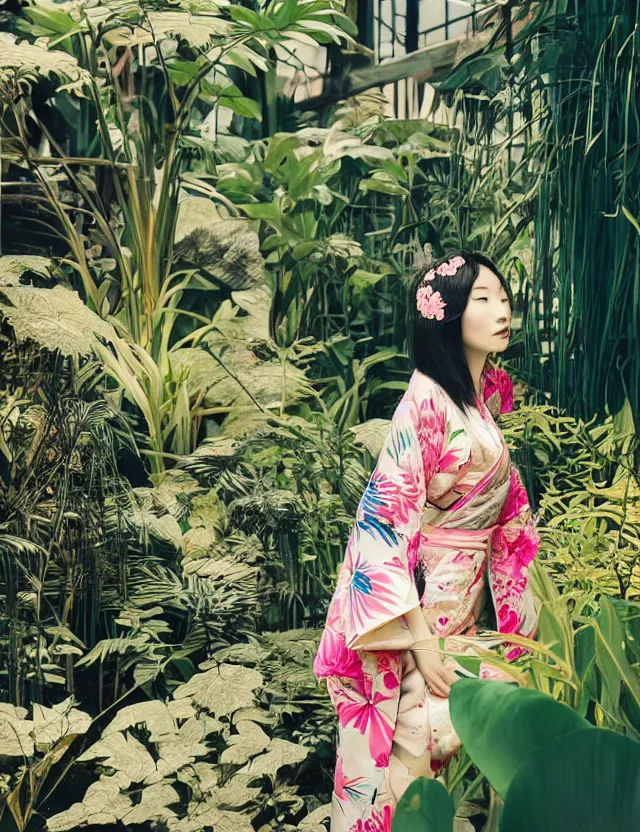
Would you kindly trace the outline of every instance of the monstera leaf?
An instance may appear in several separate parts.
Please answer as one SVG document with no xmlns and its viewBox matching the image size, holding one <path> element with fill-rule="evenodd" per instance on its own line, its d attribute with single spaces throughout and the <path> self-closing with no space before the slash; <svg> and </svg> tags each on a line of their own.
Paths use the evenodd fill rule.
<svg viewBox="0 0 640 832">
<path fill-rule="evenodd" d="M 0 316 L 5 318 L 13 330 L 18 342 L 30 341 L 53 352 L 58 351 L 64 355 L 77 357 L 91 354 L 100 337 L 110 342 L 117 337 L 113 327 L 95 314 L 84 304 L 76 293 L 57 284 L 51 290 L 24 286 L 0 287 Z"/>
<path fill-rule="evenodd" d="M 211 274 L 233 290 L 241 290 L 263 285 L 265 280 L 264 265 L 257 233 L 250 228 L 248 220 L 221 216 L 214 202 L 203 197 L 188 196 L 179 203 L 176 236 L 175 257 L 186 261 Z"/>
</svg>

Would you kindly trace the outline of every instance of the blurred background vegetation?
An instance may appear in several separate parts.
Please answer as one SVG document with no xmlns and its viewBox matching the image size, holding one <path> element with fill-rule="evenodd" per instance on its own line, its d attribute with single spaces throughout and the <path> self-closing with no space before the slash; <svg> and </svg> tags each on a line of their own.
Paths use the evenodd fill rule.
<svg viewBox="0 0 640 832">
<path fill-rule="evenodd" d="M 353 517 L 390 417 L 407 383 L 404 282 L 418 247 L 430 242 L 437 254 L 460 244 L 491 254 L 509 276 L 516 300 L 513 341 L 500 359 L 517 383 L 517 408 L 499 423 L 527 482 L 543 541 L 534 581 L 544 611 L 539 643 L 523 670 L 523 683 L 569 705 L 591 724 L 638 740 L 640 728 L 638 603 L 640 599 L 640 348 L 639 8 L 636 2 L 409 0 L 247 2 L 202 0 L 7 0 L 0 8 L 1 208 L 0 249 L 0 824 L 5 831 L 139 825 L 160 830 L 324 830 L 334 762 L 333 711 L 310 666 Z M 500 828 L 493 787 L 463 752 L 443 777 L 461 830 Z"/>
</svg>

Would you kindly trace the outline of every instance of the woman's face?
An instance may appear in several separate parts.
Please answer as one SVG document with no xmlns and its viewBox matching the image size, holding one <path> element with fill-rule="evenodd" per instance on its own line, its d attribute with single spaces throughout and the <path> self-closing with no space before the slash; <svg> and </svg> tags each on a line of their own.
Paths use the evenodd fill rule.
<svg viewBox="0 0 640 832">
<path fill-rule="evenodd" d="M 463 345 L 466 349 L 484 353 L 501 352 L 508 346 L 510 333 L 511 309 L 508 296 L 498 277 L 487 266 L 481 265 L 478 276 L 473 284 L 468 301 L 461 319 Z"/>
</svg>

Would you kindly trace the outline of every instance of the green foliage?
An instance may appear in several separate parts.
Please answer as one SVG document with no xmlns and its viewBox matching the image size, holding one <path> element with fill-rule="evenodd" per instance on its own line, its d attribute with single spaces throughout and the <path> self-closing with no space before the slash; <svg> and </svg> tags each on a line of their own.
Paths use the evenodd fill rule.
<svg viewBox="0 0 640 832">
<path fill-rule="evenodd" d="M 0 592 L 2 596 L 1 667 L 5 689 L 17 705 L 34 697 L 41 702 L 45 686 L 64 685 L 73 692 L 73 660 L 93 641 L 99 628 L 102 593 L 119 584 L 126 557 L 125 539 L 117 524 L 110 535 L 107 503 L 119 508 L 132 499 L 131 487 L 118 471 L 118 453 L 132 451 L 132 439 L 125 420 L 91 388 L 96 381 L 90 371 L 76 377 L 69 360 L 18 345 L 2 333 L 3 379 L 0 401 L 1 426 L 0 457 L 0 530 L 3 559 Z"/>
<path fill-rule="evenodd" d="M 265 323 L 270 303 L 256 234 L 239 215 L 230 200 L 208 183 L 208 174 L 192 175 L 193 133 L 202 127 L 204 108 L 228 107 L 246 117 L 260 117 L 260 108 L 228 81 L 236 68 L 253 75 L 268 68 L 270 50 L 290 38 L 312 43 L 339 40 L 354 28 L 347 17 L 326 3 L 284 3 L 277 10 L 269 6 L 246 15 L 241 7 L 192 4 L 186 7 L 107 4 L 98 8 L 31 6 L 14 24 L 22 36 L 47 35 L 51 40 L 9 45 L 1 79 L 11 163 L 29 170 L 52 217 L 47 224 L 68 248 L 60 263 L 73 270 L 92 309 L 115 327 L 119 337 L 95 351 L 121 391 L 140 411 L 146 423 L 152 472 L 163 471 L 166 453 L 187 453 L 195 448 L 201 421 L 237 399 L 237 390 L 256 383 L 255 354 L 246 347 L 247 334 L 236 326 L 241 341 L 224 337 L 225 324 L 235 314 L 230 303 L 234 290 L 263 289 Z M 50 74 L 60 81 L 73 79 L 73 87 L 58 86 L 56 102 L 68 119 L 72 135 L 77 122 L 96 126 L 73 159 L 63 153 L 59 127 L 47 125 L 47 113 L 28 103 L 34 86 Z M 281 355 L 259 372 L 264 397 L 284 409 L 291 385 L 300 396 L 304 375 L 291 366 L 288 375 Z M 226 395 L 216 397 L 214 387 L 188 385 L 185 346 L 196 347 L 207 334 L 206 347 Z M 53 158 L 44 166 L 29 146 L 32 122 L 46 136 Z M 58 295 L 32 290 L 19 291 L 20 304 L 53 304 Z M 116 63 L 117 50 L 123 47 L 132 88 L 126 90 L 119 77 L 125 66 Z M 24 328 L 15 332 L 42 341 L 42 327 Z M 234 347 L 234 372 L 219 354 Z M 201 145 L 203 157 L 212 158 L 214 147 L 210 140 Z M 192 308 L 197 297 L 207 293 L 203 313 Z M 70 205 L 78 209 L 78 223 L 71 220 Z M 236 432 L 252 426 L 236 419 Z M 237 299 L 241 309 L 256 298 Z M 268 338 L 268 327 L 262 327 L 260 341 Z M 104 51 L 106 63 L 95 60 Z M 71 93 L 82 98 L 71 104 Z M 199 406 L 206 395 L 208 408 Z M 55 337 L 45 344 L 56 347 Z M 170 43 L 170 54 L 161 50 Z"/>
<path fill-rule="evenodd" d="M 290 45 L 349 42 L 354 25 L 329 2 L 284 2 L 251 9 L 239 4 L 42 4 L 25 7 L 0 51 L 3 163 L 12 193 L 0 269 L 0 556 L 0 666 L 11 703 L 0 703 L 5 821 L 25 830 L 142 824 L 166 830 L 322 830 L 334 761 L 333 710 L 310 670 L 319 632 L 299 627 L 321 625 L 357 507 L 390 414 L 404 387 L 404 278 L 413 263 L 413 237 L 439 251 L 461 243 L 489 252 L 511 276 L 523 325 L 507 356 L 528 380 L 527 402 L 500 422 L 536 503 L 543 548 L 530 573 L 541 608 L 537 642 L 514 638 L 532 651 L 511 674 L 530 690 L 512 690 L 498 703 L 493 684 L 472 697 L 460 724 L 470 737 L 440 783 L 418 781 L 406 794 L 409 809 L 440 831 L 456 820 L 487 814 L 487 829 L 497 828 L 505 795 L 503 821 L 529 814 L 531 768 L 541 789 L 561 788 L 604 827 L 616 828 L 591 805 L 614 780 L 593 780 L 595 756 L 611 754 L 627 768 L 609 775 L 621 783 L 637 763 L 628 743 L 640 733 L 638 600 L 640 596 L 640 490 L 631 405 L 596 425 L 549 407 L 546 400 L 598 402 L 613 365 L 599 353 L 622 348 L 605 335 L 630 296 L 624 283 L 638 211 L 630 190 L 632 129 L 614 137 L 601 83 L 583 84 L 605 76 L 622 111 L 632 114 L 622 85 L 638 59 L 624 33 L 631 11 L 605 34 L 595 72 L 581 58 L 584 13 L 568 3 L 533 18 L 511 64 L 500 50 L 463 60 L 440 93 L 456 100 L 465 129 L 382 118 L 377 97 L 353 99 L 316 126 L 279 125 L 273 95 L 277 60 L 300 64 Z M 574 236 L 586 199 L 573 185 L 587 168 L 600 179 L 608 164 L 619 172 L 613 209 L 599 191 L 599 219 L 615 263 L 611 294 L 586 315 L 584 283 L 586 249 Z M 557 102 L 528 94 L 548 91 L 546 71 L 570 90 L 569 109 L 553 120 Z M 556 722 L 589 727 L 573 733 L 565 770 L 550 729 Z M 508 723 L 512 701 L 529 713 L 527 743 Z M 514 146 L 513 114 L 524 114 L 524 153 Z M 570 393 L 569 355 L 589 380 Z M 547 156 L 555 125 L 572 147 Z M 531 258 L 530 219 L 542 210 L 535 230 L 542 257 Z M 506 120 L 509 138 L 495 143 L 495 127 Z"/>
<path fill-rule="evenodd" d="M 589 727 L 588 723 L 569 707 L 556 703 L 552 698 L 537 691 L 520 688 L 509 683 L 502 684 L 480 680 L 463 679 L 453 685 L 450 700 L 451 716 L 454 726 L 474 764 L 484 773 L 492 787 L 504 800 L 516 770 L 524 758 L 557 736 Z"/>
<path fill-rule="evenodd" d="M 513 686 L 509 683 L 475 679 L 461 679 L 452 686 L 450 697 L 451 720 L 473 762 L 488 779 L 505 803 L 496 801 L 484 829 L 508 832 L 521 829 L 525 817 L 528 830 L 550 829 L 559 831 L 578 826 L 586 830 L 613 829 L 622 831 L 631 828 L 640 808 L 637 785 L 640 774 L 640 744 L 606 729 L 591 727 L 569 709 L 538 692 Z M 454 804 L 442 783 L 419 778 L 408 787 L 399 803 L 393 821 L 393 832 L 412 829 L 428 832 L 453 832 Z M 607 761 L 607 771 L 603 773 L 603 760 Z"/>
<path fill-rule="evenodd" d="M 505 832 L 514 832 L 522 828 L 522 818 L 526 816 L 528 827 L 533 832 L 561 832 L 572 825 L 588 832 L 595 832 L 604 828 L 622 832 L 632 826 L 640 808 L 636 787 L 640 773 L 640 745 L 605 729 L 597 729 L 590 731 L 580 731 L 557 737 L 544 748 L 535 752 L 514 778 L 506 800 L 500 828 Z M 608 762 L 603 768 L 603 760 Z"/>
<path fill-rule="evenodd" d="M 637 360 L 640 247 L 637 139 L 640 122 L 635 82 L 640 64 L 637 37 L 640 11 L 637 4 L 616 0 L 604 5 L 597 0 L 550 0 L 542 3 L 529 0 L 509 7 L 511 34 L 500 42 L 494 37 L 456 66 L 439 90 L 463 122 L 460 152 L 469 149 L 469 159 L 456 167 L 447 192 L 452 221 L 462 215 L 468 199 L 482 191 L 487 210 L 480 226 L 462 225 L 465 240 L 470 232 L 480 242 L 490 233 L 490 243 L 503 252 L 499 232 L 511 225 L 528 233 L 508 255 L 521 258 L 517 270 L 528 275 L 523 327 L 528 352 L 522 366 L 537 389 L 549 393 L 554 403 L 583 418 L 604 417 L 630 407 L 637 432 L 639 423 L 640 375 Z M 494 191 L 482 187 L 493 180 Z M 468 178 L 458 172 L 468 167 Z"/>
<path fill-rule="evenodd" d="M 640 546 L 640 479 L 634 461 L 639 445 L 637 435 L 610 417 L 599 423 L 594 418 L 586 422 L 549 406 L 522 406 L 501 418 L 501 426 L 529 484 L 529 492 L 537 496 L 542 540 L 541 557 L 568 600 L 572 600 L 585 611 L 598 611 L 598 595 L 603 593 L 631 600 L 640 599 L 640 577 L 638 561 Z"/>
<path fill-rule="evenodd" d="M 177 832 L 211 826 L 217 829 L 252 830 L 252 822 L 292 821 L 316 802 L 311 794 L 307 799 L 297 794 L 300 787 L 290 782 L 290 772 L 310 756 L 311 747 L 278 737 L 279 724 L 285 713 L 272 699 L 268 684 L 260 671 L 237 664 L 208 662 L 166 700 L 142 701 L 121 707 L 110 720 L 106 712 L 94 718 L 73 707 L 70 700 L 50 709 L 35 705 L 32 720 L 26 719 L 26 710 L 4 706 L 0 711 L 1 754 L 14 760 L 6 773 L 7 805 L 18 830 L 35 829 L 36 819 L 46 804 L 46 829 L 56 832 L 97 824 L 163 824 Z M 59 789 L 63 782 L 80 776 L 80 769 L 93 778 L 82 799 L 70 804 L 70 794 Z M 50 812 L 51 798 L 61 810 Z M 261 652 L 268 657 L 272 654 L 267 646 Z M 25 754 L 29 765 L 20 766 Z"/>
<path fill-rule="evenodd" d="M 452 832 L 454 821 L 454 808 L 452 800 L 444 786 L 438 781 L 420 777 L 411 783 L 399 801 L 393 820 L 393 832 L 413 832 L 413 830 L 424 830 L 424 832 Z"/>
<path fill-rule="evenodd" d="M 637 680 L 637 671 L 640 660 L 637 633 L 638 604 L 600 597 L 598 615 L 586 615 L 580 606 L 575 607 L 565 594 L 560 594 L 552 581 L 541 568 L 532 572 L 534 590 L 542 603 L 538 636 L 538 641 L 548 652 L 534 661 L 531 667 L 533 684 L 539 689 L 565 702 L 583 716 L 587 716 L 597 724 L 625 733 L 640 736 L 640 687 Z"/>
</svg>

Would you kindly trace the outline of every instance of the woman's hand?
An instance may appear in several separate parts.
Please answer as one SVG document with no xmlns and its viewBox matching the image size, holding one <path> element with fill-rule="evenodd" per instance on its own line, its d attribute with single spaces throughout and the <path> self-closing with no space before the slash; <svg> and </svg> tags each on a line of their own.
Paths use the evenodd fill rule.
<svg viewBox="0 0 640 832">
<path fill-rule="evenodd" d="M 416 645 L 412 650 L 418 669 L 425 680 L 429 689 L 433 694 L 445 698 L 449 696 L 451 685 L 459 678 L 451 668 L 447 666 L 446 661 L 447 657 L 438 651 L 438 638 L 432 637 L 419 642 L 420 646 L 428 649 L 421 649 Z"/>
</svg>

